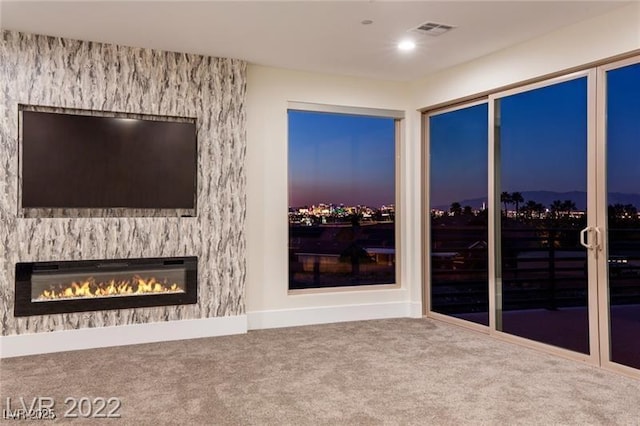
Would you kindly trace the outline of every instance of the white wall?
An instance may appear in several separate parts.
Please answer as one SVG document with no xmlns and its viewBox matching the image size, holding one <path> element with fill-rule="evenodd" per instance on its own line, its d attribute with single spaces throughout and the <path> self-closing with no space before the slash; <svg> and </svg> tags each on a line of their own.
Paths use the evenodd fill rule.
<svg viewBox="0 0 640 426">
<path fill-rule="evenodd" d="M 247 104 L 247 273 L 246 294 L 249 328 L 254 328 L 375 317 L 392 316 L 407 308 L 407 314 L 419 315 L 421 302 L 420 205 L 420 122 L 417 110 L 585 64 L 640 49 L 640 3 L 634 3 L 596 18 L 570 26 L 546 35 L 407 84 L 291 71 L 250 65 L 248 71 Z M 390 290 L 354 291 L 287 296 L 287 101 L 296 101 L 376 108 L 405 110 L 407 116 L 405 142 L 402 154 L 402 169 L 401 264 L 402 288 Z"/>
<path fill-rule="evenodd" d="M 497 88 L 568 69 L 640 49 L 640 1 L 601 16 L 572 25 L 540 37 L 426 77 L 411 84 L 412 105 L 415 109 L 424 108 Z"/>
<path fill-rule="evenodd" d="M 409 315 L 412 300 L 415 313 L 419 314 L 420 289 L 419 246 L 419 233 L 405 231 L 416 228 L 418 211 L 416 201 L 419 167 L 415 134 L 407 134 L 401 152 L 401 205 L 405 208 L 400 212 L 401 234 L 401 288 L 365 290 L 359 289 L 326 293 L 288 295 L 288 238 L 287 219 L 288 197 L 287 162 L 287 108 L 289 100 L 334 105 L 401 110 L 405 111 L 407 128 L 411 129 L 418 113 L 407 111 L 408 99 L 407 84 L 293 71 L 250 65 L 248 70 L 247 103 L 247 282 L 246 307 L 250 328 L 254 328 L 377 317 Z"/>
</svg>

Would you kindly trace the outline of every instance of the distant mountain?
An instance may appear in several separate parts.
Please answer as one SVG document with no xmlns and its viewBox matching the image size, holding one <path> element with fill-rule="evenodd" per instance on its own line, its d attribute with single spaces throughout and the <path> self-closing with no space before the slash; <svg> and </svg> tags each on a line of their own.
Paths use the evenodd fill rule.
<svg viewBox="0 0 640 426">
<path fill-rule="evenodd" d="M 618 204 L 631 204 L 635 206 L 640 209 L 640 194 L 633 194 L 619 193 L 613 192 L 608 194 L 608 201 L 607 199 L 609 205 Z"/>
<path fill-rule="evenodd" d="M 556 200 L 564 201 L 569 199 L 575 203 L 577 210 L 586 210 L 586 192 L 580 191 L 563 192 L 543 191 L 523 191 L 521 193 L 524 199 L 524 203 L 520 203 L 520 207 L 528 201 L 532 200 L 542 204 L 547 208 Z M 640 209 L 640 194 L 619 193 L 615 192 L 608 194 L 608 204 L 632 204 Z M 475 209 L 482 208 L 483 203 L 487 204 L 487 197 L 457 201 L 464 207 L 468 205 Z M 432 207 L 441 210 L 448 210 L 451 205 L 441 206 Z M 515 208 L 511 204 L 510 209 Z"/>
<path fill-rule="evenodd" d="M 563 192 L 545 191 L 524 191 L 522 194 L 524 199 L 524 203 L 520 203 L 521 206 L 531 200 L 542 204 L 548 208 L 556 200 L 564 201 L 566 200 L 570 200 L 574 202 L 577 210 L 585 210 L 586 208 L 587 199 L 586 192 L 578 191 Z M 510 205 L 510 209 L 514 209 L 514 205 Z"/>
</svg>

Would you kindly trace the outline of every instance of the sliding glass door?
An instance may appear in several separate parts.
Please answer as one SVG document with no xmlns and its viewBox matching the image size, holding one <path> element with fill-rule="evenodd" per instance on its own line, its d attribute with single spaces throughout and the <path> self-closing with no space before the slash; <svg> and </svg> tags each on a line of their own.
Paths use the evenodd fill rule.
<svg viewBox="0 0 640 426">
<path fill-rule="evenodd" d="M 494 141 L 495 201 L 500 207 L 496 220 L 496 274 L 498 278 L 496 327 L 499 331 L 583 354 L 590 354 L 589 292 L 590 294 L 588 242 L 591 223 L 588 199 L 596 195 L 589 193 L 589 171 L 588 152 L 596 136 L 589 133 L 588 116 L 589 77 L 587 73 L 524 87 L 494 95 L 491 99 L 494 110 Z"/>
<path fill-rule="evenodd" d="M 639 214 L 640 208 L 640 60 L 636 58 L 601 68 L 600 80 L 603 85 L 599 93 L 601 126 L 600 138 L 602 153 L 599 157 L 606 173 L 603 183 L 606 201 L 602 207 L 601 227 L 606 230 L 606 245 L 602 263 L 601 285 L 603 320 L 601 333 L 603 337 L 602 356 L 604 362 L 640 370 L 640 218 Z"/>
<path fill-rule="evenodd" d="M 640 55 L 628 59 L 491 94 L 477 102 L 431 112 L 425 115 L 428 196 L 425 203 L 427 301 L 430 316 L 482 328 L 504 339 L 516 341 L 640 377 L 640 187 Z"/>
<path fill-rule="evenodd" d="M 488 107 L 485 101 L 434 113 L 427 117 L 430 146 L 429 153 L 429 180 L 430 194 L 427 219 L 430 231 L 428 264 L 431 282 L 429 299 L 432 312 L 484 325 L 489 325 L 488 266 L 488 227 L 487 184 L 488 126 L 487 121 Z"/>
</svg>

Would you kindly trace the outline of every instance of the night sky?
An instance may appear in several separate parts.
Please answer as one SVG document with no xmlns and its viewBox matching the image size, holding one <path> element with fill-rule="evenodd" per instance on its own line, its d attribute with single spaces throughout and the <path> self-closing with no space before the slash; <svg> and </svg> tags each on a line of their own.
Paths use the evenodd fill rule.
<svg viewBox="0 0 640 426">
<path fill-rule="evenodd" d="M 548 191 L 560 192 L 587 191 L 587 79 L 585 77 L 500 99 L 501 119 L 500 127 L 501 145 L 501 192 Z M 488 105 L 479 105 L 433 116 L 430 120 L 431 152 L 431 206 L 447 206 L 456 201 L 487 197 L 487 130 Z M 608 78 L 608 132 L 608 188 L 609 192 L 640 193 L 640 64 L 609 72 Z"/>
<path fill-rule="evenodd" d="M 430 165 L 431 187 L 431 206 L 448 206 L 453 202 L 468 199 L 486 197 L 487 191 L 487 166 L 488 108 L 486 103 L 454 111 L 430 117 Z"/>
<path fill-rule="evenodd" d="M 289 206 L 298 207 L 323 203 L 345 204 L 346 206 L 363 205 L 378 207 L 395 202 L 395 119 L 302 111 L 289 111 Z"/>
<path fill-rule="evenodd" d="M 321 203 L 378 206 L 394 202 L 395 132 L 393 119 L 298 111 L 289 111 L 289 206 L 296 207 Z M 501 191 L 552 191 L 556 192 L 587 191 L 587 78 L 583 77 L 501 99 Z M 449 205 L 455 201 L 487 197 L 487 158 L 488 108 L 485 103 L 475 106 L 433 116 L 430 120 L 431 152 L 431 206 Z M 607 80 L 608 187 L 610 192 L 640 193 L 640 64 L 608 72 Z"/>
<path fill-rule="evenodd" d="M 500 129 L 501 141 L 501 166 L 502 172 L 501 191 L 514 192 L 545 190 L 559 192 L 586 191 L 587 175 L 587 78 L 582 78 L 503 98 L 500 102 L 502 117 Z"/>
<path fill-rule="evenodd" d="M 607 88 L 608 96 L 607 101 L 608 120 L 607 124 L 608 184 L 610 192 L 640 193 L 640 64 L 637 64 L 608 72 L 607 79 Z"/>
</svg>

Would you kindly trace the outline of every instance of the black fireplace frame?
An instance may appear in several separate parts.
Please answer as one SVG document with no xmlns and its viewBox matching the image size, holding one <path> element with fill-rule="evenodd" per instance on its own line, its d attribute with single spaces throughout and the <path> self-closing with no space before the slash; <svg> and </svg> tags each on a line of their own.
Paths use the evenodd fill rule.
<svg viewBox="0 0 640 426">
<path fill-rule="evenodd" d="M 15 292 L 14 317 L 80 312 L 175 305 L 192 304 L 197 303 L 198 281 L 198 257 L 184 257 L 145 258 L 131 259 L 107 259 L 72 261 L 26 262 L 15 263 Z M 185 293 L 165 293 L 98 298 L 63 299 L 46 302 L 32 302 L 31 287 L 31 277 L 34 271 L 70 272 L 90 270 L 94 268 L 123 268 L 135 270 L 154 269 L 165 267 L 175 269 L 176 266 L 184 266 L 186 271 Z"/>
</svg>

